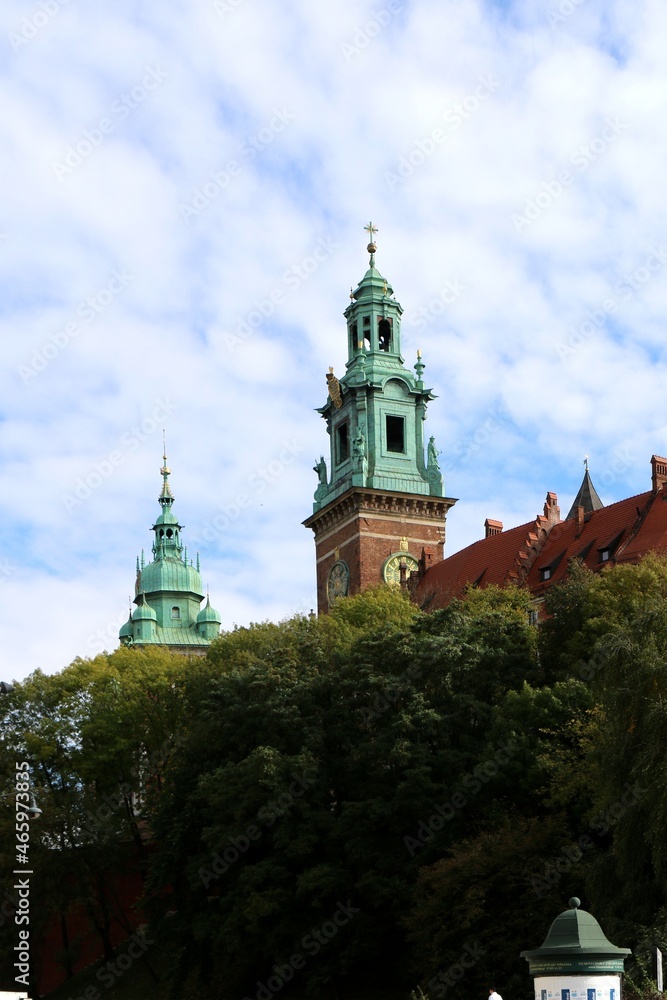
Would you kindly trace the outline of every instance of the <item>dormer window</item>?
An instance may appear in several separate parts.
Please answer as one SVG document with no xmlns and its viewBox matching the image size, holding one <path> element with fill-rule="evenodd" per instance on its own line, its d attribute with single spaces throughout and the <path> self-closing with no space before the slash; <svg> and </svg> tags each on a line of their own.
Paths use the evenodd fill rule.
<svg viewBox="0 0 667 1000">
<path fill-rule="evenodd" d="M 622 530 L 619 534 L 604 546 L 598 549 L 598 563 L 606 563 L 613 559 L 615 553 L 618 548 L 624 533 Z"/>
<path fill-rule="evenodd" d="M 540 581 L 543 582 L 547 581 L 551 578 L 552 574 L 552 567 L 545 567 L 540 570 Z"/>
</svg>

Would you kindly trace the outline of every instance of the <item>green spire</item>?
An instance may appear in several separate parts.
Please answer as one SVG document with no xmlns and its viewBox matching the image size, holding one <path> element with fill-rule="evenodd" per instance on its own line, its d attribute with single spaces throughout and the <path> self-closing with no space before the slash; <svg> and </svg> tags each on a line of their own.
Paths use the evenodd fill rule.
<svg viewBox="0 0 667 1000">
<path fill-rule="evenodd" d="M 143 549 L 140 562 L 137 558 L 136 609 L 121 630 L 120 637 L 123 643 L 144 644 L 151 643 L 172 646 L 186 652 L 190 647 L 205 646 L 219 633 L 220 617 L 211 607 L 203 621 L 198 618 L 204 594 L 198 562 L 196 570 L 188 561 L 187 551 L 181 540 L 182 526 L 173 512 L 174 497 L 168 480 L 169 474 L 165 447 L 161 469 L 162 487 L 159 497 L 160 513 L 153 526 L 154 540 L 152 548 L 153 560 L 145 565 Z"/>
<path fill-rule="evenodd" d="M 171 470 L 167 467 L 166 444 L 166 438 L 163 430 L 163 441 L 164 445 L 163 460 L 163 465 L 160 471 L 163 479 L 163 484 L 161 493 L 159 498 L 159 502 L 163 508 L 170 508 L 174 501 L 174 498 L 168 480 Z"/>
</svg>

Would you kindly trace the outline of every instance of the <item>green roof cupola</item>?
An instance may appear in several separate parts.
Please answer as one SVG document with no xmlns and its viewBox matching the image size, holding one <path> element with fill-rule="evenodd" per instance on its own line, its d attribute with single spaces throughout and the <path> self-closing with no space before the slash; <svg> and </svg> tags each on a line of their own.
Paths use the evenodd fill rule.
<svg viewBox="0 0 667 1000">
<path fill-rule="evenodd" d="M 347 321 L 348 335 L 348 360 L 346 366 L 349 372 L 351 367 L 360 368 L 366 375 L 375 365 L 385 370 L 396 365 L 402 368 L 403 360 L 401 353 L 400 325 L 403 309 L 396 299 L 392 287 L 375 267 L 375 254 L 378 249 L 374 239 L 377 229 L 370 223 L 365 229 L 369 232 L 370 240 L 367 249 L 370 255 L 369 267 L 355 290 L 351 290 L 350 296 L 351 302 L 344 313 Z"/>
<path fill-rule="evenodd" d="M 167 467 L 166 448 L 161 469 L 162 489 L 158 499 L 161 510 L 153 526 L 154 538 L 152 547 L 153 561 L 145 565 L 143 552 L 137 567 L 134 603 L 138 606 L 120 630 L 119 637 L 123 644 L 143 645 L 148 643 L 168 646 L 183 652 L 202 652 L 219 633 L 220 617 L 214 611 L 215 619 L 208 617 L 204 623 L 200 620 L 200 606 L 204 596 L 201 577 L 198 552 L 195 566 L 182 542 L 182 527 L 172 510 L 174 499 L 169 482 L 170 471 Z"/>
</svg>

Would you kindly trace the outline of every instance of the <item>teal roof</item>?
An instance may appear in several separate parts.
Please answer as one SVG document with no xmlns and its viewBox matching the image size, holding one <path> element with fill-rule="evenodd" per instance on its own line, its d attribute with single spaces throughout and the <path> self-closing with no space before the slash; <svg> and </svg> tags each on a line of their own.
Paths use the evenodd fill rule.
<svg viewBox="0 0 667 1000">
<path fill-rule="evenodd" d="M 199 613 L 196 620 L 198 624 L 208 622 L 212 622 L 217 624 L 221 624 L 221 619 L 217 611 L 214 610 L 210 605 L 210 600 L 207 596 L 207 602 L 204 608 Z"/>
<path fill-rule="evenodd" d="M 182 527 L 179 523 L 178 520 L 169 507 L 164 507 L 162 512 L 155 521 L 155 526 L 167 524 Z"/>
<path fill-rule="evenodd" d="M 189 560 L 181 539 L 182 526 L 171 510 L 174 499 L 168 480 L 170 473 L 165 455 L 161 473 L 163 480 L 162 490 L 158 500 L 161 510 L 153 526 L 155 537 L 152 549 L 154 560 L 145 566 L 143 549 L 141 560 L 137 559 L 137 573 L 135 589 L 137 607 L 119 631 L 119 637 L 124 645 L 163 645 L 171 647 L 208 647 L 215 632 L 219 631 L 221 619 L 208 600 L 205 608 L 199 610 L 204 594 L 197 553 L 196 568 Z M 150 629 L 134 624 L 143 621 L 151 622 Z M 218 628 L 212 628 L 213 622 Z"/>
<path fill-rule="evenodd" d="M 130 637 L 133 635 L 132 628 L 132 620 L 130 617 L 127 622 L 122 626 L 119 632 L 119 638 Z"/>
<path fill-rule="evenodd" d="M 565 974 L 575 972 L 622 972 L 625 957 L 631 953 L 631 949 L 614 946 L 605 936 L 598 922 L 592 914 L 580 909 L 580 900 L 574 896 L 569 902 L 569 908 L 556 916 L 540 949 L 521 951 L 521 956 L 529 961 L 531 974 L 538 975 L 555 972 Z"/>
<path fill-rule="evenodd" d="M 152 644 L 170 646 L 201 646 L 206 647 L 210 645 L 210 640 L 204 638 L 195 631 L 194 626 L 186 627 L 175 627 L 163 628 L 157 626 L 155 636 L 149 639 L 145 639 L 137 640 L 136 644 Z"/>
<path fill-rule="evenodd" d="M 146 603 L 146 595 L 142 592 L 141 597 L 141 601 L 132 616 L 132 621 L 147 620 L 157 621 L 157 615 L 154 609 Z"/>
<path fill-rule="evenodd" d="M 201 575 L 193 566 L 187 566 L 180 558 L 166 557 L 150 563 L 140 572 L 139 589 L 149 595 L 162 591 L 190 593 L 195 595 L 201 600 L 204 596 Z"/>
</svg>

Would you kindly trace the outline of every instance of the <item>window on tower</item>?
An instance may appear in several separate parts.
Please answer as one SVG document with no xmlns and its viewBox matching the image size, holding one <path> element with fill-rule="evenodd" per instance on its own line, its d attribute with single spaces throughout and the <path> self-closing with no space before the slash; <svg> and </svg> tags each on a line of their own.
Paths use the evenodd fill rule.
<svg viewBox="0 0 667 1000">
<path fill-rule="evenodd" d="M 341 464 L 349 458 L 349 451 L 348 425 L 346 421 L 337 427 L 336 436 L 336 456 L 337 464 Z"/>
<path fill-rule="evenodd" d="M 382 317 L 378 322 L 378 349 L 382 351 L 389 351 L 391 348 L 391 333 L 392 329 L 390 320 Z"/>
<path fill-rule="evenodd" d="M 180 619 L 181 615 L 180 614 L 180 609 L 178 606 L 174 606 L 171 610 L 171 618 L 176 620 Z"/>
<path fill-rule="evenodd" d="M 358 345 L 358 325 L 356 321 L 350 324 L 350 353 L 354 354 L 357 349 Z"/>
<path fill-rule="evenodd" d="M 369 315 L 368 316 L 363 317 L 363 335 L 364 341 L 366 345 L 367 350 L 371 350 L 371 340 L 370 319 Z"/>
<path fill-rule="evenodd" d="M 386 415 L 386 431 L 387 451 L 397 453 L 405 453 L 405 421 L 403 417 Z"/>
</svg>

